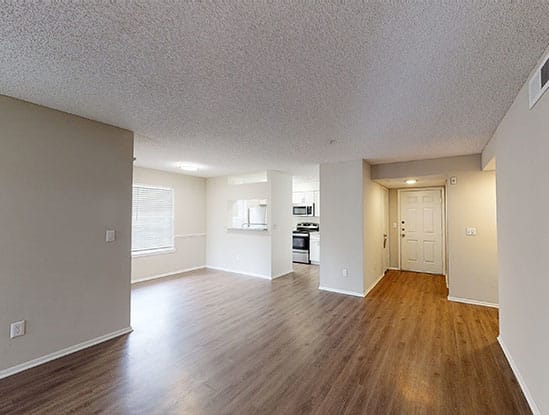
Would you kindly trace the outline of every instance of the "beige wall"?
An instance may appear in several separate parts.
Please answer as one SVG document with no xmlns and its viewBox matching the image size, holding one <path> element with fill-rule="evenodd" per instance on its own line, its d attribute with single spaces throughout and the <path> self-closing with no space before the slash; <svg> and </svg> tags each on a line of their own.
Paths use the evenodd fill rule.
<svg viewBox="0 0 549 415">
<path fill-rule="evenodd" d="M 383 241 L 384 227 L 383 220 L 384 216 L 383 187 L 371 180 L 371 166 L 363 160 L 363 183 L 364 199 L 363 204 L 364 226 L 363 239 L 364 237 L 364 284 L 365 292 L 368 292 L 384 274 L 383 263 Z"/>
<path fill-rule="evenodd" d="M 451 297 L 494 304 L 498 303 L 497 270 L 497 242 L 496 219 L 495 176 L 493 172 L 484 172 L 480 170 L 481 162 L 481 155 L 474 155 L 449 158 L 388 164 L 372 166 L 372 175 L 379 179 L 388 179 L 439 175 L 448 178 L 455 176 L 457 180 L 457 185 L 448 185 L 446 190 L 447 200 L 447 263 L 449 288 Z M 392 239 L 391 250 L 391 264 L 398 264 L 398 229 L 392 229 L 392 223 L 398 220 L 396 189 L 390 193 L 391 230 Z M 477 237 L 465 236 L 465 227 L 477 227 Z"/>
<path fill-rule="evenodd" d="M 496 170 L 496 146 L 495 144 L 496 140 L 490 140 L 483 150 L 481 157 L 481 164 L 482 170 L 488 171 L 489 170 Z"/>
<path fill-rule="evenodd" d="M 392 268 L 399 268 L 399 258 L 398 241 L 399 237 L 398 210 L 398 194 L 397 189 L 390 189 L 389 192 L 389 248 L 390 252 L 389 257 L 389 266 Z M 397 226 L 395 229 L 392 225 L 396 222 Z"/>
<path fill-rule="evenodd" d="M 130 256 L 133 137 L 131 132 L 0 95 L 0 330 L 0 377 L 10 373 L 7 369 L 92 339 L 128 329 L 130 324 Z M 9 326 L 12 321 L 27 320 L 27 335 L 9 340 Z M 105 243 L 105 229 L 116 229 L 117 241 Z"/>
<path fill-rule="evenodd" d="M 132 281 L 146 280 L 156 276 L 172 274 L 205 266 L 206 232 L 206 179 L 186 175 L 136 167 L 134 171 L 134 184 L 160 186 L 174 189 L 174 216 L 175 252 L 136 257 L 132 257 Z"/>
<path fill-rule="evenodd" d="M 457 185 L 448 185 L 447 192 L 448 215 L 447 220 L 448 275 L 449 295 L 453 297 L 477 300 L 489 303 L 498 304 L 497 236 L 495 172 L 486 172 L 473 171 L 454 173 L 458 179 Z M 465 229 L 470 226 L 477 227 L 477 237 L 466 236 Z"/>
<path fill-rule="evenodd" d="M 495 147 L 495 158 L 497 162 L 497 191 L 500 305 L 500 337 L 535 414 L 549 414 L 549 275 L 546 262 L 549 251 L 549 221 L 547 217 L 549 201 L 549 171 L 547 163 L 549 152 L 549 92 L 545 94 L 530 111 L 528 101 L 528 86 L 525 84 L 499 126 L 490 144 L 489 151 Z"/>
<path fill-rule="evenodd" d="M 476 171 L 480 170 L 481 154 L 469 155 L 454 157 L 421 160 L 373 165 L 371 168 L 371 174 L 372 180 L 387 179 L 399 179 L 411 177 L 439 176 L 448 174 L 449 172 L 456 173 L 463 171 Z"/>
</svg>

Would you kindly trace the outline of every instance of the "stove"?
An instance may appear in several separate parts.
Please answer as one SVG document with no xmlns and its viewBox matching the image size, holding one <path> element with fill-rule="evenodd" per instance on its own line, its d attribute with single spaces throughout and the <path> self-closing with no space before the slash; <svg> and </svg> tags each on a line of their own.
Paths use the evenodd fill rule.
<svg viewBox="0 0 549 415">
<path fill-rule="evenodd" d="M 319 225 L 316 223 L 309 223 L 306 222 L 302 223 L 298 223 L 295 230 L 293 232 L 293 262 L 299 263 L 310 264 L 310 232 L 319 232 Z"/>
</svg>

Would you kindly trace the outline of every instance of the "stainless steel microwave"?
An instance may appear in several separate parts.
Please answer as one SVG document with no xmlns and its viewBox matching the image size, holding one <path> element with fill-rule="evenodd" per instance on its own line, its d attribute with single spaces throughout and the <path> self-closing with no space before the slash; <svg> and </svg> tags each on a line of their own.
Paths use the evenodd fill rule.
<svg viewBox="0 0 549 415">
<path fill-rule="evenodd" d="M 315 207 L 314 204 L 312 205 L 294 205 L 293 208 L 293 215 L 296 216 L 314 216 Z"/>
</svg>

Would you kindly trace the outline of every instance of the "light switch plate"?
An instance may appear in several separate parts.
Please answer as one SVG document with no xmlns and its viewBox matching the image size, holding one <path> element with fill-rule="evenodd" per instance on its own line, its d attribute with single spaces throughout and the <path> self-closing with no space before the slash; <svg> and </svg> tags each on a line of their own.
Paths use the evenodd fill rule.
<svg viewBox="0 0 549 415">
<path fill-rule="evenodd" d="M 342 276 L 344 277 L 348 277 L 348 270 L 349 269 L 345 268 L 342 271 Z"/>
<path fill-rule="evenodd" d="M 106 236 L 105 238 L 106 242 L 111 242 L 115 241 L 116 237 L 116 233 L 115 230 L 106 230 Z"/>
<path fill-rule="evenodd" d="M 26 329 L 26 323 L 25 319 L 20 321 L 14 322 L 10 324 L 10 338 L 13 339 L 13 338 L 25 335 Z"/>
<path fill-rule="evenodd" d="M 457 183 L 457 178 L 456 176 L 452 176 L 451 178 L 450 176 L 450 184 L 452 185 L 456 185 Z"/>
<path fill-rule="evenodd" d="M 469 236 L 476 236 L 477 234 L 477 228 L 475 227 L 467 227 L 466 230 L 466 235 Z"/>
</svg>

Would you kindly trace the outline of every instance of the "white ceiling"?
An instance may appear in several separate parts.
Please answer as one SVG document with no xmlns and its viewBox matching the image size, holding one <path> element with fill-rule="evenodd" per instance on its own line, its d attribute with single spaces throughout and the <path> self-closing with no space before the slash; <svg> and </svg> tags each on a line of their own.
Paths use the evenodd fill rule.
<svg viewBox="0 0 549 415">
<path fill-rule="evenodd" d="M 490 137 L 549 41 L 549 3 L 540 0 L 523 2 L 463 1 L 349 2 L 332 1 L 222 2 L 31 2 L 15 1 L 3 3 L 0 12 L 0 93 L 16 97 L 133 130 L 137 134 L 135 152 L 138 165 L 170 170 L 181 161 L 201 164 L 199 175 L 208 176 L 265 169 L 291 170 L 306 164 L 364 158 L 375 163 L 478 153 Z"/>
</svg>

